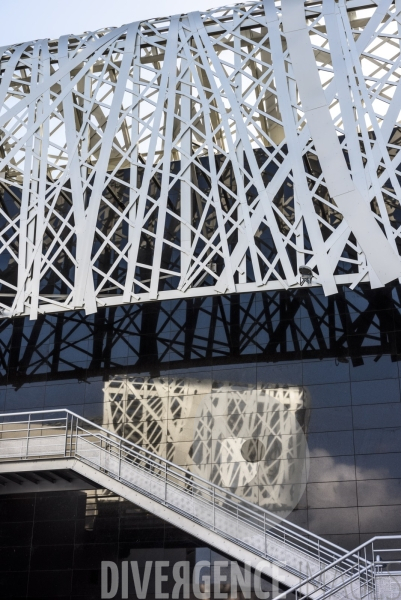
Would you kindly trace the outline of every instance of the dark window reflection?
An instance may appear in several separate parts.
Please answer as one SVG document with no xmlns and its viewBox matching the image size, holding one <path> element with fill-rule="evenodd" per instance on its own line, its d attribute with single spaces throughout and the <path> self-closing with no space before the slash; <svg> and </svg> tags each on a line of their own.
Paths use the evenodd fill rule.
<svg viewBox="0 0 401 600">
<path fill-rule="evenodd" d="M 401 532 L 401 413 L 399 363 L 401 355 L 401 285 L 372 290 L 363 285 L 354 290 L 340 289 L 338 294 L 326 299 L 318 288 L 193 299 L 101 309 L 95 316 L 77 312 L 41 317 L 34 323 L 26 319 L 0 320 L 0 410 L 23 411 L 65 407 L 270 509 L 281 510 L 291 521 L 350 549 L 376 534 Z M 146 556 L 195 561 L 203 553 L 213 553 L 196 539 L 107 492 L 87 492 L 5 495 L 7 485 L 0 488 L 0 597 L 71 597 L 100 598 L 100 560 L 139 560 Z"/>
</svg>

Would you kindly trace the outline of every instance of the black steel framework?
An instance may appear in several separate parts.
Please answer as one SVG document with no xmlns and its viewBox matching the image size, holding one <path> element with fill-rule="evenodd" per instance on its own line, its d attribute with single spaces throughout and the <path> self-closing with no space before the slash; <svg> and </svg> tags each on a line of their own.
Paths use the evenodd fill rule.
<svg viewBox="0 0 401 600">
<path fill-rule="evenodd" d="M 19 386 L 26 382 L 65 378 L 85 379 L 102 370 L 108 376 L 114 373 L 147 371 L 155 374 L 167 368 L 176 369 L 215 364 L 333 358 L 343 362 L 350 360 L 354 367 L 363 364 L 363 356 L 374 355 L 378 361 L 383 354 L 391 354 L 393 361 L 401 358 L 401 287 L 396 285 L 374 291 L 363 285 L 354 291 L 344 288 L 336 296 L 325 297 L 320 289 L 299 289 L 288 292 L 269 292 L 152 303 L 103 309 L 89 317 L 80 312 L 42 316 L 35 322 L 22 318 L 0 322 L 0 383 Z"/>
</svg>

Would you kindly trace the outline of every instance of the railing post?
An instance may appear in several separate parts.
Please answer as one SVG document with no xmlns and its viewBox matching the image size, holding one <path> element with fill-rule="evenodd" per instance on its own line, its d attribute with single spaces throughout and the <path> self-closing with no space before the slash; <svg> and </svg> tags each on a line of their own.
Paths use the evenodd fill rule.
<svg viewBox="0 0 401 600">
<path fill-rule="evenodd" d="M 69 420 L 69 414 L 67 411 L 65 419 L 65 448 L 64 453 L 65 457 L 67 457 L 68 451 L 67 452 L 68 444 L 68 438 Z"/>
<path fill-rule="evenodd" d="M 70 456 L 73 456 L 74 452 L 74 421 L 76 424 L 77 420 L 75 416 L 71 418 L 70 442 Z M 75 452 L 76 450 L 76 437 L 75 439 Z"/>
<path fill-rule="evenodd" d="M 69 424 L 68 439 L 69 437 L 69 455 L 71 458 L 72 454 L 72 443 L 73 429 L 74 417 L 71 417 Z"/>
<path fill-rule="evenodd" d="M 75 440 L 75 455 L 77 451 L 78 437 L 78 419 L 79 418 L 75 417 L 75 436 L 74 434 Z"/>
<path fill-rule="evenodd" d="M 264 511 L 264 524 L 263 528 L 264 540 L 264 552 L 266 558 L 267 556 L 267 543 L 266 526 L 266 514 Z"/>
<path fill-rule="evenodd" d="M 26 460 L 28 457 L 28 449 L 29 445 L 30 431 L 30 419 L 31 415 L 29 414 L 28 418 L 27 435 L 26 453 L 25 456 Z"/>
<path fill-rule="evenodd" d="M 215 532 L 215 488 L 213 485 L 213 497 L 212 501 L 213 505 L 213 529 Z"/>
<path fill-rule="evenodd" d="M 359 584 L 360 592 L 360 596 L 362 599 L 365 595 L 368 599 L 370 598 L 369 577 L 369 573 L 367 569 L 367 557 L 366 546 L 363 550 L 363 566 L 361 569 L 361 556 L 362 552 L 358 552 L 358 565 L 360 585 Z M 364 587 L 366 587 L 365 594 L 364 591 Z M 373 545 L 372 548 L 373 550 Z"/>
<path fill-rule="evenodd" d="M 119 444 L 119 462 L 118 475 L 118 479 L 121 480 L 121 469 L 122 451 L 122 444 L 120 439 Z"/>
<path fill-rule="evenodd" d="M 167 504 L 167 462 L 165 462 L 165 504 Z"/>
<path fill-rule="evenodd" d="M 236 532 L 238 538 L 239 536 L 239 505 L 237 502 L 237 528 Z"/>
<path fill-rule="evenodd" d="M 377 570 L 376 569 L 376 562 L 374 546 L 374 542 L 372 542 L 372 562 L 371 564 L 373 565 L 372 570 L 372 575 L 371 579 L 372 583 L 372 590 L 373 594 L 372 595 L 374 600 L 376 600 L 377 596 L 376 584 L 377 580 L 376 575 Z"/>
</svg>

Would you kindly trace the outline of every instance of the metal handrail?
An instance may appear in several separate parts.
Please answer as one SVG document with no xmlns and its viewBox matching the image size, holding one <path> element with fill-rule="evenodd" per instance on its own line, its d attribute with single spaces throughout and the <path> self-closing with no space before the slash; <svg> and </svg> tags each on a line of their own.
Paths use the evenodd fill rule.
<svg viewBox="0 0 401 600">
<path fill-rule="evenodd" d="M 401 535 L 391 535 L 389 536 L 376 536 L 350 551 L 342 557 L 313 575 L 276 596 L 274 600 L 285 600 L 288 594 L 294 594 L 295 600 L 305 600 L 309 598 L 308 594 L 300 590 L 310 583 L 314 583 L 313 597 L 319 600 L 323 600 L 329 596 L 335 595 L 349 585 L 358 578 L 360 590 L 365 584 L 366 588 L 365 593 L 360 593 L 357 598 L 376 598 L 376 593 L 375 578 L 377 575 L 394 577 L 397 573 L 394 569 L 382 571 L 383 565 L 386 565 L 386 561 L 375 558 L 375 542 L 382 542 L 392 540 L 401 540 Z M 332 583 L 342 575 L 336 575 L 331 579 L 316 587 L 316 581 L 330 570 L 340 566 L 341 562 L 347 559 L 363 562 L 363 566 L 359 568 L 359 573 L 353 575 L 339 584 L 333 587 Z M 400 557 L 398 560 L 394 559 L 390 559 L 391 564 L 401 564 L 401 548 L 380 548 L 376 550 L 382 553 L 393 553 L 398 552 Z M 371 547 L 371 560 L 366 560 L 366 550 Z M 326 590 L 321 596 L 315 594 L 320 590 Z M 361 552 L 363 551 L 365 555 L 361 561 Z M 398 585 L 401 591 L 401 578 Z M 401 567 L 398 573 L 401 573 Z"/>
<path fill-rule="evenodd" d="M 2 442 L 15 442 L 17 455 L 8 453 L 7 457 L 14 460 L 54 456 L 75 457 L 163 504 L 244 547 L 299 577 L 300 582 L 294 589 L 295 593 L 309 583 L 317 590 L 323 590 L 325 594 L 333 591 L 333 586 L 321 580 L 323 574 L 330 573 L 332 585 L 340 576 L 353 581 L 371 567 L 369 561 L 346 551 L 340 547 L 302 528 L 171 462 L 66 409 L 48 410 L 0 414 L 0 461 Z M 134 467 L 138 476 L 149 477 L 150 489 L 143 489 L 136 482 L 129 479 L 127 474 Z M 296 552 L 298 566 L 300 556 L 309 563 L 306 569 L 292 565 L 288 557 Z M 278 544 L 285 550 L 286 562 L 274 555 L 272 544 Z M 26 439 L 26 453 L 22 456 L 18 456 L 18 443 Z M 32 440 L 50 440 L 46 451 L 46 444 L 35 444 Z M 151 488 L 152 482 L 163 486 L 163 492 Z M 205 511 L 211 508 L 213 517 L 210 523 L 207 519 Z M 191 501 L 191 510 L 179 505 Z M 306 576 L 312 566 L 315 573 L 310 577 Z M 263 536 L 263 544 L 257 541 Z M 28 417 L 22 421 L 19 417 Z"/>
</svg>

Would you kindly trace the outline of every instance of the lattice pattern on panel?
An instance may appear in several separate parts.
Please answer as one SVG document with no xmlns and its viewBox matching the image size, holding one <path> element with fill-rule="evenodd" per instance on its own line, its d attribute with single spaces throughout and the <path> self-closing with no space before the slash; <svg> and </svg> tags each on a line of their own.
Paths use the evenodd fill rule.
<svg viewBox="0 0 401 600">
<path fill-rule="evenodd" d="M 84 308 L 88 315 L 100 307 L 168 299 L 301 286 L 300 270 L 307 265 L 314 285 L 322 285 L 325 295 L 336 294 L 339 283 L 353 287 L 364 281 L 376 288 L 401 277 L 400 246 L 401 146 L 399 4 L 390 0 L 354 2 L 328 0 L 305 7 L 301 0 L 283 0 L 281 7 L 265 0 L 106 29 L 81 35 L 19 44 L 4 50 L 1 59 L 0 104 L 0 304 L 4 316 L 27 314 L 33 319 L 42 313 Z"/>
<path fill-rule="evenodd" d="M 235 383 L 176 377 L 116 376 L 105 383 L 103 424 L 120 435 L 175 463 L 185 467 L 218 485 L 229 488 L 255 503 L 287 515 L 296 505 L 305 489 L 308 465 L 308 450 L 303 429 L 307 424 L 303 418 L 303 428 L 300 423 L 308 405 L 306 393 L 299 387 L 267 385 L 258 390 Z"/>
</svg>

